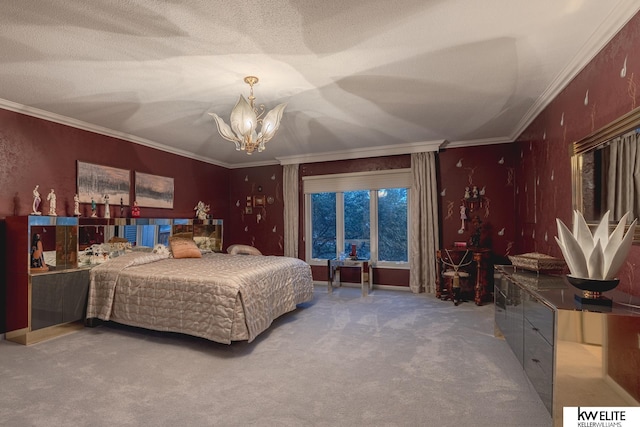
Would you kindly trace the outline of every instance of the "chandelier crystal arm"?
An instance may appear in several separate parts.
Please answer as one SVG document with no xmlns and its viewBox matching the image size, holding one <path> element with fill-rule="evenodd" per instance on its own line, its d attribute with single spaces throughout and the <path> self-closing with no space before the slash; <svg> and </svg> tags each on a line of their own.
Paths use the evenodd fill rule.
<svg viewBox="0 0 640 427">
<path fill-rule="evenodd" d="M 267 142 L 274 136 L 278 129 L 284 110 L 287 105 L 286 102 L 278 105 L 268 112 L 262 121 L 262 126 L 258 137 L 264 139 L 264 142 Z"/>
<path fill-rule="evenodd" d="M 236 150 L 240 150 L 240 144 L 238 139 L 231 130 L 230 126 L 225 123 L 223 119 L 214 113 L 207 113 L 213 117 L 216 123 L 219 134 L 225 139 L 236 144 Z"/>
</svg>

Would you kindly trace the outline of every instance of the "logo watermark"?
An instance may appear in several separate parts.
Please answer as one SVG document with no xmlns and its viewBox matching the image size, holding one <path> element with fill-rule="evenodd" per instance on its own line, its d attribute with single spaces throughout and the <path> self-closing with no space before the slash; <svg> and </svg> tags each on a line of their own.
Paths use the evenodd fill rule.
<svg viewBox="0 0 640 427">
<path fill-rule="evenodd" d="M 640 407 L 563 407 L 563 427 L 623 427 L 640 426 Z"/>
</svg>

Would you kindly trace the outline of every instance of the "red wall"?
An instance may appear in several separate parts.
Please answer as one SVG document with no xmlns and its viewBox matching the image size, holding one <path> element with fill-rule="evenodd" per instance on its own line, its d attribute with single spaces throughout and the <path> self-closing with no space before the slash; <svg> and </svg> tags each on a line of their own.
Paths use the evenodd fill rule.
<svg viewBox="0 0 640 427">
<path fill-rule="evenodd" d="M 245 244 L 255 246 L 265 255 L 284 255 L 284 249 L 284 221 L 283 217 L 284 205 L 282 194 L 282 166 L 278 165 L 235 169 L 229 171 L 229 196 L 228 203 L 229 209 L 228 220 L 225 224 L 225 229 L 229 229 L 227 235 L 233 237 L 225 241 L 225 248 L 233 244 Z M 261 205 L 261 198 L 265 199 L 265 205 Z"/>
<path fill-rule="evenodd" d="M 513 254 L 516 237 L 514 212 L 515 198 L 514 153 L 512 144 L 447 149 L 439 153 L 438 190 L 440 195 L 441 247 L 450 249 L 456 241 L 468 242 L 475 229 L 471 221 L 474 216 L 479 216 L 483 227 L 483 236 L 496 258 L 493 262 L 503 262 L 508 254 Z M 460 211 L 461 201 L 464 197 L 466 187 L 472 188 L 474 185 L 485 192 L 482 206 L 473 211 L 466 210 L 467 220 L 462 224 Z"/>
<path fill-rule="evenodd" d="M 192 218 L 195 214 L 193 208 L 200 199 L 211 206 L 211 212 L 215 218 L 226 219 L 227 211 L 229 171 L 225 168 L 179 156 L 133 143 L 89 132 L 5 110 L 0 110 L 0 209 L 0 218 L 12 215 L 27 215 L 31 211 L 33 187 L 39 183 L 41 193 L 45 198 L 50 188 L 54 188 L 57 195 L 57 213 L 61 216 L 73 214 L 73 197 L 76 192 L 76 160 L 169 177 L 174 177 L 174 209 L 142 208 L 142 217 Z M 119 216 L 119 210 L 114 207 L 112 216 Z M 80 208 L 87 212 L 90 206 L 84 205 Z M 131 201 L 134 196 L 132 187 Z"/>
<path fill-rule="evenodd" d="M 639 106 L 640 96 L 640 54 L 640 14 L 637 14 L 543 111 L 517 140 L 517 155 L 518 161 L 516 166 L 517 186 L 516 235 L 520 236 L 517 249 L 520 253 L 537 251 L 560 257 L 561 253 L 553 237 L 557 235 L 556 218 L 560 218 L 567 225 L 571 224 L 572 198 L 571 190 L 570 147 L 572 142 L 578 140 L 603 127 L 622 115 Z M 626 264 L 619 273 L 621 280 L 618 290 L 640 295 L 640 285 L 635 280 L 636 273 L 640 277 L 640 245 L 633 245 Z"/>
</svg>

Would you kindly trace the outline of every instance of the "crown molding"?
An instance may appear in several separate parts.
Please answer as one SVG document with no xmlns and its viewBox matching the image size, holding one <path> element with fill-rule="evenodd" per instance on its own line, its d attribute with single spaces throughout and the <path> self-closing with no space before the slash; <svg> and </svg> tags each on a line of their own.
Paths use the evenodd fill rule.
<svg viewBox="0 0 640 427">
<path fill-rule="evenodd" d="M 276 157 L 281 165 L 311 163 L 330 161 L 389 156 L 424 152 L 437 151 L 447 141 L 443 140 L 430 141 L 391 145 L 374 147 L 360 148 L 355 149 L 320 153 L 292 156 Z"/>
<path fill-rule="evenodd" d="M 514 140 L 509 137 L 502 137 L 498 138 L 491 138 L 471 140 L 447 141 L 442 145 L 441 149 L 456 148 L 471 147 L 475 146 L 492 145 L 499 144 L 512 143 Z"/>
<path fill-rule="evenodd" d="M 522 118 L 512 133 L 510 139 L 514 142 L 535 119 L 568 85 L 595 57 L 640 10 L 640 6 L 637 0 L 623 0 L 621 4 L 613 10 L 598 26 L 565 68 L 555 78 Z"/>
<path fill-rule="evenodd" d="M 0 108 L 22 114 L 71 127 L 102 135 L 111 137 L 145 146 L 162 151 L 188 158 L 231 169 L 231 165 L 205 157 L 199 156 L 189 152 L 171 147 L 146 139 L 122 132 L 117 131 L 61 115 L 21 104 L 0 98 Z"/>
</svg>

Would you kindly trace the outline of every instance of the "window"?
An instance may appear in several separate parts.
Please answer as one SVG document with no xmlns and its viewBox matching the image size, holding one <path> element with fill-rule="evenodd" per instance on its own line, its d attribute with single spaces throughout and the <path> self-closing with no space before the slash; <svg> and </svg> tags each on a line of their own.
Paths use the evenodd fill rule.
<svg viewBox="0 0 640 427">
<path fill-rule="evenodd" d="M 331 259 L 335 257 L 336 251 L 336 193 L 318 193 L 311 195 L 312 205 L 312 258 L 317 259 Z"/>
<path fill-rule="evenodd" d="M 392 189 L 378 189 L 378 261 L 404 262 L 408 262 L 408 203 L 408 190 L 405 188 L 396 188 Z"/>
<path fill-rule="evenodd" d="M 359 258 L 370 259 L 379 266 L 408 268 L 408 236 L 409 218 L 408 211 L 410 174 L 405 170 L 395 171 L 376 171 L 375 175 L 367 173 L 330 175 L 323 177 L 304 177 L 306 200 L 306 228 L 307 262 L 318 265 L 325 264 L 326 260 L 338 257 L 342 254 L 348 256 L 354 247 Z M 386 188 L 384 184 L 403 184 L 403 186 Z M 401 180 L 399 176 L 403 172 L 407 174 Z M 334 189 L 341 191 L 323 191 Z"/>
</svg>

